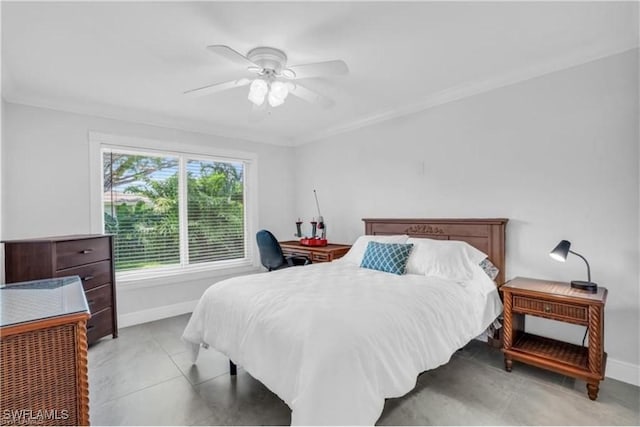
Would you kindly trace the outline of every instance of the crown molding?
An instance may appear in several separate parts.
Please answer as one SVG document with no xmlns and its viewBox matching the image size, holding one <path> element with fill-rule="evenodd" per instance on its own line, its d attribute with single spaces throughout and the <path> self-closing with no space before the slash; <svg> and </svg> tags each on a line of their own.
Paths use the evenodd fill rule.
<svg viewBox="0 0 640 427">
<path fill-rule="evenodd" d="M 3 93 L 2 97 L 5 102 L 81 115 L 87 115 L 103 119 L 120 121 L 133 124 L 150 126 L 193 133 L 197 133 L 217 137 L 240 140 L 247 142 L 283 146 L 294 146 L 293 139 L 286 137 L 271 136 L 261 133 L 209 124 L 201 121 L 177 118 L 148 112 L 142 112 L 122 107 L 111 107 L 85 103 L 67 102 L 60 100 L 45 100 L 41 98 L 21 94 L 19 95 Z"/>
<path fill-rule="evenodd" d="M 640 41 L 635 40 L 624 45 L 591 47 L 542 63 L 498 75 L 489 79 L 465 82 L 433 94 L 417 102 L 363 116 L 351 121 L 345 122 L 318 132 L 305 133 L 292 137 L 272 135 L 260 132 L 211 124 L 203 121 L 179 118 L 121 107 L 69 101 L 44 99 L 36 96 L 3 92 L 3 99 L 7 102 L 95 117 L 188 132 L 194 132 L 217 137 L 241 140 L 248 142 L 292 147 L 302 145 L 402 117 L 418 113 L 435 107 L 556 72 L 637 49 Z"/>
<path fill-rule="evenodd" d="M 370 115 L 363 116 L 355 120 L 341 124 L 313 134 L 298 137 L 294 141 L 294 145 L 302 145 L 377 124 L 383 122 L 421 112 L 431 108 L 501 88 L 519 83 L 602 59 L 638 49 L 639 41 L 620 46 L 609 46 L 604 48 L 588 49 L 576 52 L 572 55 L 566 56 L 533 66 L 516 70 L 512 72 L 501 74 L 489 79 L 466 82 L 433 94 L 416 103 L 378 112 Z"/>
</svg>

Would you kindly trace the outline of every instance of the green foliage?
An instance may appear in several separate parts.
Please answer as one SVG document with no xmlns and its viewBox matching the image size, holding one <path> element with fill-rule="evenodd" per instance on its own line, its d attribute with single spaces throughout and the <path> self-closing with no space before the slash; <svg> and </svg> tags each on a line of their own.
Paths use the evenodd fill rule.
<svg viewBox="0 0 640 427">
<path fill-rule="evenodd" d="M 147 268 L 162 265 L 178 264 L 180 260 L 178 173 L 160 179 L 153 174 L 167 168 L 175 169 L 175 163 L 156 161 L 149 161 L 149 157 L 119 155 L 117 166 L 118 174 L 111 176 L 110 185 L 117 187 L 127 183 L 124 193 L 141 196 L 142 201 L 133 204 L 119 203 L 108 212 L 105 208 L 105 231 L 116 235 L 116 269 L 120 271 L 130 269 Z M 244 257 L 244 205 L 242 172 L 230 164 L 199 161 L 189 161 L 187 177 L 187 213 L 189 256 L 189 264 L 239 258 Z"/>
</svg>

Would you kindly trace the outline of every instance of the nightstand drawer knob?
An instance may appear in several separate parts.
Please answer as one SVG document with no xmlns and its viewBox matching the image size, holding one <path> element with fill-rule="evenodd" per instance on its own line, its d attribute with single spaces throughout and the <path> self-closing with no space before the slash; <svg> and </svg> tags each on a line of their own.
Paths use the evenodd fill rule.
<svg viewBox="0 0 640 427">
<path fill-rule="evenodd" d="M 544 311 L 548 313 L 549 312 L 551 312 L 551 306 L 549 305 L 545 305 L 544 307 Z"/>
</svg>

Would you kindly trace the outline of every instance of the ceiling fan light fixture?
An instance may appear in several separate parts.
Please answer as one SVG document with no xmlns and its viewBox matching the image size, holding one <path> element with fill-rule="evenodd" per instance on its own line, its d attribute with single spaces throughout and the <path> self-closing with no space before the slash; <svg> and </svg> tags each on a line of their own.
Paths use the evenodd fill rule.
<svg viewBox="0 0 640 427">
<path fill-rule="evenodd" d="M 248 100 L 257 106 L 259 106 L 263 104 L 266 96 L 269 90 L 267 82 L 261 79 L 256 79 L 251 83 L 248 96 Z"/>
<path fill-rule="evenodd" d="M 272 82 L 268 97 L 269 104 L 273 107 L 276 107 L 283 104 L 287 96 L 288 96 L 289 90 L 286 84 L 278 81 Z"/>
</svg>

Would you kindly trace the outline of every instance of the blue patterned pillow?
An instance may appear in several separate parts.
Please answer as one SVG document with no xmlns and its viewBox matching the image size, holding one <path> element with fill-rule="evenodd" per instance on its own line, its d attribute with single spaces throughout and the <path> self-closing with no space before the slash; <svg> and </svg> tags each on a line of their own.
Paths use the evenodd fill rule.
<svg viewBox="0 0 640 427">
<path fill-rule="evenodd" d="M 360 266 L 363 268 L 372 269 L 395 274 L 400 275 L 405 273 L 406 266 L 413 244 L 386 243 L 372 242 L 368 243 L 363 259 Z"/>
</svg>

